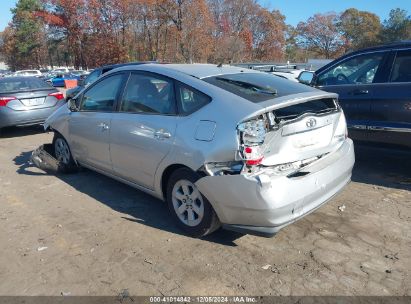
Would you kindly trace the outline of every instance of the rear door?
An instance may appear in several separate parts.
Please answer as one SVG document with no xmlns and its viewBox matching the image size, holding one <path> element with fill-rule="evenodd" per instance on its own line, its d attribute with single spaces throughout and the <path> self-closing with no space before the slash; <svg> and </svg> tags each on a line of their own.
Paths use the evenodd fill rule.
<svg viewBox="0 0 411 304">
<path fill-rule="evenodd" d="M 370 140 L 378 142 L 411 146 L 411 49 L 392 51 L 392 59 L 390 62 L 390 76 L 388 81 L 383 84 L 378 85 L 375 90 L 375 97 L 371 105 L 371 114 L 373 123 L 370 127 Z"/>
<path fill-rule="evenodd" d="M 110 130 L 112 114 L 115 109 L 116 103 L 118 98 L 126 76 L 124 73 L 118 73 L 104 78 L 91 86 L 82 95 L 79 112 L 71 112 L 69 127 L 70 137 L 70 145 L 72 152 L 76 159 L 82 163 L 107 172 L 112 172 L 112 167 L 109 149 Z"/>
<path fill-rule="evenodd" d="M 176 111 L 176 103 L 174 87 L 174 80 L 155 74 L 144 72 L 132 72 L 124 90 L 119 107 L 119 112 L 114 114 L 111 122 L 110 145 L 111 157 L 115 174 L 127 180 L 152 190 L 156 170 L 160 163 L 169 152 L 173 144 L 177 120 Z"/>
<path fill-rule="evenodd" d="M 339 102 L 343 109 L 346 116 L 350 137 L 359 140 L 368 140 L 371 112 L 371 102 L 375 97 L 375 85 L 381 82 L 384 75 L 384 62 L 387 60 L 388 52 L 372 52 L 374 53 L 361 54 L 347 58 L 318 75 L 316 85 L 323 90 L 339 94 Z"/>
</svg>

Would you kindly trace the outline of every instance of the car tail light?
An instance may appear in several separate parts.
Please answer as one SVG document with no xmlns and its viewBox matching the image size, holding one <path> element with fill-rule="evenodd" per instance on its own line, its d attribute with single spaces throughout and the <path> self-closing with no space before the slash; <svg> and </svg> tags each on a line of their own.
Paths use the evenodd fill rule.
<svg viewBox="0 0 411 304">
<path fill-rule="evenodd" d="M 241 152 L 247 166 L 252 166 L 259 165 L 262 161 L 264 157 L 263 152 L 263 145 L 267 131 L 266 126 L 266 120 L 261 118 L 247 121 L 239 124 L 237 128 L 240 134 L 240 139 L 242 146 Z"/>
<path fill-rule="evenodd" d="M 334 138 L 338 140 L 344 140 L 348 137 L 348 133 L 346 121 L 345 116 L 343 112 L 342 111 L 336 128 L 334 134 Z"/>
<path fill-rule="evenodd" d="M 64 98 L 64 97 L 63 93 L 59 92 L 56 92 L 48 94 L 48 96 L 52 96 L 56 98 L 57 98 L 57 100 L 65 99 Z"/>
<path fill-rule="evenodd" d="M 245 158 L 246 164 L 246 165 L 251 166 L 259 165 L 262 161 L 264 157 L 262 151 L 262 147 L 260 146 L 255 146 L 251 147 L 245 147 L 243 150 L 243 154 Z"/>
<path fill-rule="evenodd" d="M 14 97 L 0 97 L 0 106 L 6 106 L 8 102 L 12 100 L 16 100 L 16 98 Z"/>
</svg>

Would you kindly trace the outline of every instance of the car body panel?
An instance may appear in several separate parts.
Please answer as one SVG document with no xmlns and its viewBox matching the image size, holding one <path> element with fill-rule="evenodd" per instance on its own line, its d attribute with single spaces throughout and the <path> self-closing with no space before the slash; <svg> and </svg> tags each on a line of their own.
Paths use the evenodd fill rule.
<svg viewBox="0 0 411 304">
<path fill-rule="evenodd" d="M 175 138 L 175 132 L 177 121 L 177 116 L 150 115 L 127 113 L 114 113 L 115 119 L 112 120 L 110 131 L 110 151 L 113 168 L 114 173 L 130 181 L 141 185 L 146 188 L 153 189 L 155 174 L 159 164 L 167 155 L 172 148 Z"/>
<path fill-rule="evenodd" d="M 112 166 L 109 148 L 110 128 L 112 113 L 73 112 L 70 115 L 68 131 L 69 133 L 69 144 L 74 158 L 83 165 L 84 163 L 102 170 L 112 173 Z"/>
</svg>

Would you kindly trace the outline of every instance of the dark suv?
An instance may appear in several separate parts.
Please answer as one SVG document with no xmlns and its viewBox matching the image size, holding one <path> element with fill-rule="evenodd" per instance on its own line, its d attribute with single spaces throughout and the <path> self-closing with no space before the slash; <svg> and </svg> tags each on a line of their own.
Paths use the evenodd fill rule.
<svg viewBox="0 0 411 304">
<path fill-rule="evenodd" d="M 404 42 L 366 49 L 346 54 L 316 71 L 310 84 L 326 91 L 338 93 L 340 103 L 346 115 L 350 138 L 363 141 L 404 145 L 411 148 L 411 41 Z M 308 73 L 305 78 L 309 77 Z"/>
<path fill-rule="evenodd" d="M 99 78 L 102 75 L 115 68 L 131 65 L 139 65 L 149 63 L 158 63 L 154 61 L 145 61 L 143 62 L 133 62 L 117 64 L 108 65 L 100 67 L 95 69 L 88 75 L 83 79 L 82 79 L 77 83 L 80 84 L 76 87 L 71 89 L 66 90 L 66 100 L 72 99 L 74 96 L 78 94 L 81 90 L 89 85 Z"/>
</svg>

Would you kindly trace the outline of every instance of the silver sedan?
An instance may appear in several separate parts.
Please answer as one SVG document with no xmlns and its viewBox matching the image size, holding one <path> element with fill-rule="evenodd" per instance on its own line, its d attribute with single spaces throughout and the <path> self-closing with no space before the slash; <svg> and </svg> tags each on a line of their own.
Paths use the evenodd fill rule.
<svg viewBox="0 0 411 304">
<path fill-rule="evenodd" d="M 354 162 L 353 142 L 347 137 L 346 121 L 335 94 L 325 92 L 262 72 L 227 66 L 205 65 L 146 64 L 138 66 L 127 66 L 113 70 L 79 93 L 70 103 L 50 116 L 44 126 L 55 133 L 53 142 L 56 156 L 61 166 L 68 168 L 83 166 L 109 176 L 166 201 L 177 224 L 188 234 L 199 237 L 211 233 L 220 227 L 251 234 L 272 236 L 282 228 L 316 209 L 329 200 L 349 183 Z"/>
</svg>

